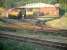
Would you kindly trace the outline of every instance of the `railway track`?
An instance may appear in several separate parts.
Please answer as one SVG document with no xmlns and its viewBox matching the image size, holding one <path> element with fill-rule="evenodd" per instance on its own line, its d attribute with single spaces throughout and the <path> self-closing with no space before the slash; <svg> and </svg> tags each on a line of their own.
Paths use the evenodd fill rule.
<svg viewBox="0 0 67 50">
<path fill-rule="evenodd" d="M 55 42 L 43 40 L 34 38 L 26 37 L 21 36 L 13 35 L 2 33 L 0 33 L 0 38 L 5 38 L 15 40 L 22 42 L 30 42 L 34 43 L 38 45 L 40 45 L 44 47 L 46 46 L 47 47 L 52 47 L 65 50 L 67 49 L 67 44 Z"/>
</svg>

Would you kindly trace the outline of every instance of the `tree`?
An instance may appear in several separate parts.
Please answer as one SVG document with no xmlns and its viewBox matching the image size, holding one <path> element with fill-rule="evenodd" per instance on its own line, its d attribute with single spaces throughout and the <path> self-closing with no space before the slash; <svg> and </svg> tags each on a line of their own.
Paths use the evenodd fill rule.
<svg viewBox="0 0 67 50">
<path fill-rule="evenodd" d="M 0 7 L 4 7 L 4 1 L 6 0 L 0 0 Z"/>
<path fill-rule="evenodd" d="M 59 0 L 60 8 L 65 10 L 66 13 L 67 11 L 67 0 Z"/>
</svg>

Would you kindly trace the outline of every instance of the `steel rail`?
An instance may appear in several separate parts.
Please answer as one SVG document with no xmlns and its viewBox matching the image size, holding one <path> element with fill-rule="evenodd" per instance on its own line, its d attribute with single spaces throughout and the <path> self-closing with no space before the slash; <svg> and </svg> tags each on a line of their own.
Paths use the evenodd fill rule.
<svg viewBox="0 0 67 50">
<path fill-rule="evenodd" d="M 67 44 L 62 43 L 58 42 L 55 42 L 43 40 L 34 38 L 21 36 L 13 35 L 2 33 L 0 33 L 0 38 L 5 38 L 15 40 L 22 42 L 30 42 L 40 45 L 44 47 L 46 46 L 47 47 L 52 47 L 65 50 L 67 49 Z"/>
</svg>

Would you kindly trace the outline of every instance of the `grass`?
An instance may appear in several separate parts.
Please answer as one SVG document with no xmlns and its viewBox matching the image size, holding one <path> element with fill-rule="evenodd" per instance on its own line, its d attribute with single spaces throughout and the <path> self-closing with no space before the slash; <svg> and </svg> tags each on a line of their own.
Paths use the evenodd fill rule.
<svg viewBox="0 0 67 50">
<path fill-rule="evenodd" d="M 50 21 L 49 21 L 46 23 L 54 28 L 65 29 L 67 29 L 67 14 L 58 19 Z"/>
</svg>

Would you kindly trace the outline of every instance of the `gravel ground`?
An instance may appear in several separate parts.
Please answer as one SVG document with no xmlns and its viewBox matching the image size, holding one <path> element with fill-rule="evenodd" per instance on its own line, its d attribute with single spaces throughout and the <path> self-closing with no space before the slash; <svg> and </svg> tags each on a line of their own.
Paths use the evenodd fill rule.
<svg viewBox="0 0 67 50">
<path fill-rule="evenodd" d="M 0 31 L 1 32 L 6 34 L 10 34 L 19 36 L 23 36 L 28 37 L 35 38 L 43 40 L 51 41 L 55 42 L 66 43 L 67 45 L 67 37 L 60 36 L 52 35 L 50 34 L 46 35 L 39 33 L 41 34 L 37 33 L 31 33 L 27 32 L 29 33 L 25 32 L 10 32 Z"/>
<path fill-rule="evenodd" d="M 42 47 L 42 46 L 31 43 L 27 42 L 20 42 L 15 40 L 5 39 L 1 39 L 0 37 L 0 49 L 3 50 L 61 50 L 57 48 L 46 47 Z M 4 41 L 4 42 L 3 43 L 3 41 Z"/>
</svg>

